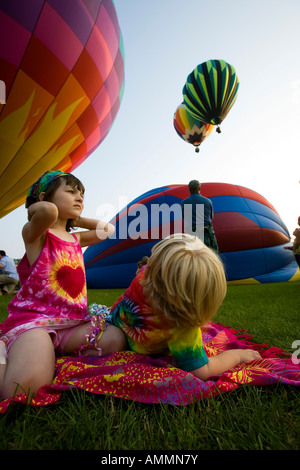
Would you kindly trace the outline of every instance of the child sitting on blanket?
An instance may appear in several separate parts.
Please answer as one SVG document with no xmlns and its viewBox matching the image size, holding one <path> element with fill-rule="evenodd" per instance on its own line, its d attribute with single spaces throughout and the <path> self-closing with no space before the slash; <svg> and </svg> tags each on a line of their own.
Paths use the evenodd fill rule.
<svg viewBox="0 0 300 470">
<path fill-rule="evenodd" d="M 203 347 L 202 339 L 201 326 L 208 322 L 218 310 L 226 294 L 226 280 L 222 263 L 219 257 L 209 248 L 204 245 L 197 237 L 186 234 L 175 234 L 160 242 L 153 247 L 152 254 L 147 263 L 137 274 L 130 286 L 112 307 L 110 321 L 125 333 L 130 349 L 140 354 L 160 354 L 171 353 L 175 359 L 179 368 L 190 372 L 200 379 L 205 380 L 211 376 L 217 375 L 242 363 L 249 362 L 261 357 L 259 353 L 252 350 L 236 349 L 226 351 L 216 356 L 208 358 Z"/>
<path fill-rule="evenodd" d="M 89 317 L 87 310 L 87 296 L 84 264 L 81 247 L 97 243 L 111 235 L 115 226 L 96 220 L 82 217 L 84 188 L 81 182 L 73 175 L 59 171 L 51 171 L 43 174 L 32 186 L 27 197 L 28 220 L 22 231 L 26 252 L 18 267 L 22 287 L 8 305 L 8 317 L 0 328 L 2 332 L 0 339 L 0 398 L 9 398 L 15 393 L 35 394 L 41 386 L 52 382 L 55 370 L 55 353 L 67 355 L 85 349 L 87 354 L 98 355 L 125 349 L 126 343 L 124 335 L 117 327 L 110 325 L 103 331 L 100 321 Z M 70 227 L 79 227 L 85 230 L 70 234 Z"/>
</svg>

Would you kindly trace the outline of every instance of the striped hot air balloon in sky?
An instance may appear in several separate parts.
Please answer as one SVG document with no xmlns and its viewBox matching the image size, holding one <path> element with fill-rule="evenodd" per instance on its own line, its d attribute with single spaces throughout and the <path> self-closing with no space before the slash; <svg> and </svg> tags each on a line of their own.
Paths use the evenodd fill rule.
<svg viewBox="0 0 300 470">
<path fill-rule="evenodd" d="M 124 54 L 122 37 L 113 0 L 33 0 L 27 1 L 11 0 L 0 2 L 0 80 L 5 86 L 6 103 L 0 104 L 0 218 L 23 203 L 27 192 L 34 181 L 47 170 L 60 170 L 71 172 L 83 162 L 100 144 L 107 135 L 118 112 L 123 93 L 124 81 Z"/>
<path fill-rule="evenodd" d="M 194 118 L 206 123 L 218 125 L 224 120 L 234 103 L 236 99 L 239 86 L 239 81 L 234 67 L 223 60 L 209 60 L 198 65 L 188 76 L 185 84 L 183 88 L 183 102 L 191 113 Z"/>
<path fill-rule="evenodd" d="M 204 123 L 194 118 L 183 103 L 178 106 L 174 114 L 173 120 L 173 124 L 176 131 L 179 136 L 186 142 L 191 144 L 195 147 L 195 151 L 199 153 L 199 147 L 202 142 L 210 135 L 214 127 L 212 124 Z"/>
<path fill-rule="evenodd" d="M 300 271 L 291 251 L 283 248 L 289 244 L 290 238 L 289 232 L 276 210 L 263 196 L 252 190 L 241 186 L 223 183 L 201 183 L 201 193 L 212 200 L 214 208 L 213 224 L 228 282 L 233 284 L 252 283 L 282 282 L 300 279 Z M 175 232 L 181 232 L 183 228 L 181 201 L 190 195 L 187 185 L 167 185 L 147 192 L 138 197 L 116 215 L 112 222 L 116 227 L 115 236 L 88 248 L 84 254 L 88 288 L 112 288 L 127 287 L 135 275 L 137 268 L 137 262 L 145 256 L 150 256 L 152 247 L 161 239 Z"/>
</svg>

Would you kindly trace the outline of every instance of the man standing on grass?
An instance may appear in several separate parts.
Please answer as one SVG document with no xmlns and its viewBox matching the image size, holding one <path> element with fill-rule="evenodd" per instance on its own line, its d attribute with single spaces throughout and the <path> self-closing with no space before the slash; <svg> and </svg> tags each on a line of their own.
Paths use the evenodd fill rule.
<svg viewBox="0 0 300 470">
<path fill-rule="evenodd" d="M 191 180 L 188 185 L 190 193 L 189 197 L 182 201 L 181 205 L 184 222 L 184 231 L 201 239 L 208 247 L 212 248 L 215 252 L 219 253 L 218 245 L 212 223 L 213 213 L 213 205 L 211 200 L 201 195 L 200 190 L 201 186 L 199 180 Z"/>
</svg>

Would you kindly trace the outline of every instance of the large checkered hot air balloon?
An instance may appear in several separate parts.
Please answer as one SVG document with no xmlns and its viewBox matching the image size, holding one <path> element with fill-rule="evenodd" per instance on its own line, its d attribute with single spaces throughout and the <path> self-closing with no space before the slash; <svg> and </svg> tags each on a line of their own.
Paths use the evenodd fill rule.
<svg viewBox="0 0 300 470">
<path fill-rule="evenodd" d="M 0 218 L 23 203 L 26 193 L 33 182 L 46 170 L 59 169 L 70 172 L 80 165 L 99 145 L 107 135 L 119 109 L 124 85 L 124 59 L 122 38 L 113 0 L 0 0 L 0 81 L 5 86 L 6 103 L 0 105 Z"/>
<path fill-rule="evenodd" d="M 210 60 L 198 65 L 188 76 L 185 84 L 183 88 L 183 101 L 186 106 L 194 118 L 206 123 L 217 125 L 221 123 L 227 115 L 234 103 L 236 99 L 239 86 L 239 81 L 234 67 L 223 60 Z"/>
<path fill-rule="evenodd" d="M 282 282 L 300 279 L 300 271 L 291 251 L 283 248 L 289 244 L 290 236 L 288 230 L 276 210 L 263 196 L 252 190 L 241 186 L 222 183 L 201 183 L 201 194 L 212 200 L 214 209 L 213 225 L 226 273 L 227 281 L 234 284 L 250 283 Z M 84 254 L 88 288 L 109 288 L 128 287 L 137 269 L 137 262 L 145 256 L 150 256 L 152 247 L 161 239 L 175 232 L 181 232 L 183 228 L 181 201 L 190 195 L 187 185 L 175 185 L 156 188 L 143 194 L 118 213 L 112 221 L 116 227 L 115 236 L 87 249 Z"/>
</svg>

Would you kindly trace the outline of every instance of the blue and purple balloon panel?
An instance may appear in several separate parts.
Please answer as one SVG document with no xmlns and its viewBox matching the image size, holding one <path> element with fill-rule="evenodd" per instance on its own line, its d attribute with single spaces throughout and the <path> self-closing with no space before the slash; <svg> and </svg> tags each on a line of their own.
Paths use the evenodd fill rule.
<svg viewBox="0 0 300 470">
<path fill-rule="evenodd" d="M 226 274 L 228 284 L 283 282 L 300 279 L 300 273 L 292 252 L 283 248 L 290 242 L 290 236 L 287 228 L 274 207 L 263 196 L 252 190 L 241 186 L 223 183 L 201 183 L 201 193 L 212 201 L 214 208 L 213 224 Z M 183 223 L 180 205 L 182 200 L 189 196 L 188 185 L 169 185 L 148 191 L 133 201 L 115 216 L 111 222 L 115 225 L 116 231 L 113 237 L 88 248 L 84 254 L 88 288 L 126 288 L 134 278 L 137 268 L 137 262 L 145 256 L 150 256 L 152 247 L 160 240 L 171 233 L 183 231 Z"/>
</svg>

